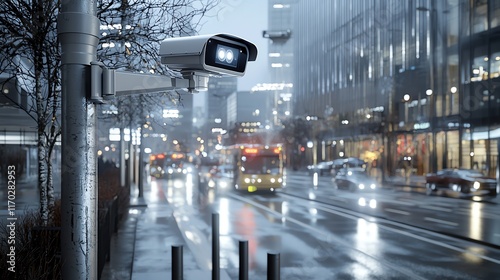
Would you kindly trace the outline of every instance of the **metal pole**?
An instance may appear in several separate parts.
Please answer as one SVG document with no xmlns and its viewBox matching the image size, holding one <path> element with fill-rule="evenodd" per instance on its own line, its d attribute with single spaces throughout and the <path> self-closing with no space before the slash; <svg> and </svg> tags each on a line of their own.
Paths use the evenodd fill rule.
<svg viewBox="0 0 500 280">
<path fill-rule="evenodd" d="M 434 28 L 430 29 L 430 42 L 431 46 L 430 61 L 430 88 L 433 92 L 433 95 L 431 97 L 431 102 L 430 106 L 431 112 L 430 119 L 431 117 L 430 123 L 432 139 L 432 146 L 433 148 L 431 152 L 431 172 L 437 172 L 437 153 L 436 144 L 437 146 L 436 137 L 436 127 L 435 116 L 436 108 L 435 99 L 434 95 L 437 94 L 436 88 L 435 77 L 435 66 L 436 58 L 435 60 L 436 50 L 436 41 L 437 29 Z M 430 15 L 430 26 L 439 28 L 437 18 L 436 19 L 437 13 L 435 3 L 431 2 Z"/>
<path fill-rule="evenodd" d="M 217 213 L 213 213 L 212 216 L 212 280 L 219 280 L 220 278 L 220 272 L 219 241 L 219 214 Z"/>
<path fill-rule="evenodd" d="M 181 245 L 173 245 L 172 248 L 172 280 L 182 280 L 183 278 L 183 246 Z"/>
<path fill-rule="evenodd" d="M 248 280 L 248 241 L 239 241 L 239 280 Z"/>
<path fill-rule="evenodd" d="M 125 155 L 126 143 L 124 139 L 124 131 L 122 127 L 120 127 L 120 159 L 119 157 L 120 163 L 120 185 L 121 187 L 125 187 L 126 185 L 126 172 Z"/>
<path fill-rule="evenodd" d="M 270 280 L 279 280 L 280 278 L 280 254 L 278 253 L 268 253 L 267 264 L 267 279 Z"/>
<path fill-rule="evenodd" d="M 144 147 L 143 142 L 143 134 L 141 129 L 139 132 L 140 134 L 139 140 L 140 138 L 140 143 L 138 143 L 138 154 L 139 152 L 138 159 L 139 157 L 138 164 L 138 197 L 141 198 L 143 197 L 143 193 L 144 169 L 143 156 L 144 158 L 143 147 Z"/>
<path fill-rule="evenodd" d="M 61 10 L 58 19 L 57 28 L 62 50 L 62 78 L 61 82 L 62 94 L 62 164 L 61 185 L 62 215 L 61 238 L 62 279 L 97 279 L 97 173 L 96 169 L 97 161 L 95 149 L 96 117 L 95 105 L 86 98 L 90 95 L 90 62 L 97 60 L 96 50 L 99 38 L 99 21 L 96 15 L 96 1 L 76 0 L 72 1 L 62 1 Z"/>
<path fill-rule="evenodd" d="M 496 168 L 496 172 L 497 188 L 497 194 L 500 190 L 500 157 L 497 156 Z M 500 141 L 497 141 L 497 149 L 500 150 Z"/>
</svg>

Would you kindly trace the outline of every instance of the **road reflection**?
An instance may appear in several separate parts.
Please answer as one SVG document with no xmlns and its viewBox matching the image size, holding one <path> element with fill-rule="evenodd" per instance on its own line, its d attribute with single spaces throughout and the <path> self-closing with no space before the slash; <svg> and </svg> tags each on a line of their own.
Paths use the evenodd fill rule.
<svg viewBox="0 0 500 280">
<path fill-rule="evenodd" d="M 256 259 L 256 255 L 258 244 L 257 239 L 255 235 L 256 224 L 253 209 L 254 208 L 245 203 L 237 213 L 236 217 L 238 217 L 235 222 L 236 232 L 243 237 L 248 241 L 249 261 L 249 268 L 254 268 L 257 264 Z"/>
<path fill-rule="evenodd" d="M 469 230 L 470 237 L 474 239 L 481 240 L 483 237 L 483 233 L 482 231 L 483 227 L 482 222 L 483 218 L 482 216 L 483 204 L 476 202 L 471 205 L 470 215 Z"/>
</svg>

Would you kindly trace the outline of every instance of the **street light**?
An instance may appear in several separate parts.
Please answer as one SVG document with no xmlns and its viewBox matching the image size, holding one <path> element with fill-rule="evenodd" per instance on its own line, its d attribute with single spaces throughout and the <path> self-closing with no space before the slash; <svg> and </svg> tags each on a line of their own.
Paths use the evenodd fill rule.
<svg viewBox="0 0 500 280">
<path fill-rule="evenodd" d="M 409 94 L 405 94 L 403 97 L 403 99 L 405 107 L 405 112 L 404 127 L 406 128 L 408 121 L 408 103 L 410 99 L 410 95 Z"/>
</svg>

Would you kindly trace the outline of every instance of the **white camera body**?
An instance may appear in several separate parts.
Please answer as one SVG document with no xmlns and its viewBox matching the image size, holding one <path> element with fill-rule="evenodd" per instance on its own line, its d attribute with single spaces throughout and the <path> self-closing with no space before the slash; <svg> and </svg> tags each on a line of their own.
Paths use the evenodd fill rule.
<svg viewBox="0 0 500 280">
<path fill-rule="evenodd" d="M 193 73 L 219 76 L 222 75 L 243 76 L 245 72 L 247 61 L 255 61 L 257 56 L 257 49 L 254 44 L 239 37 L 227 34 L 214 34 L 210 35 L 201 35 L 185 37 L 167 38 L 161 44 L 159 52 L 161 59 L 161 63 L 167 65 L 171 70 L 178 71 L 182 73 Z"/>
</svg>

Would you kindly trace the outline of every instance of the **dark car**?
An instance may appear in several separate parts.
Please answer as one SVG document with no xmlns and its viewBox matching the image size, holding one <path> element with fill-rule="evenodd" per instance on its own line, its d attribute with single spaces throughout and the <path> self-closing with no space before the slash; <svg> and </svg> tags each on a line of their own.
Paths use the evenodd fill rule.
<svg viewBox="0 0 500 280">
<path fill-rule="evenodd" d="M 347 157 L 349 158 L 344 158 L 333 160 L 332 168 L 332 172 L 334 175 L 338 173 L 340 169 L 347 168 L 361 168 L 365 170 L 366 170 L 367 166 L 367 163 L 363 160 L 358 158 L 352 157 Z"/>
<path fill-rule="evenodd" d="M 481 196 L 496 197 L 497 193 L 497 184 L 496 179 L 485 176 L 480 171 L 469 169 L 445 169 L 434 173 L 426 174 L 426 186 L 427 194 L 429 195 L 433 193 L 442 192 L 446 194 L 459 195 L 457 196 L 464 197 Z"/>
<path fill-rule="evenodd" d="M 360 167 L 356 167 L 354 168 L 343 168 L 338 171 L 334 179 L 335 186 L 340 189 L 346 189 L 352 191 L 372 191 L 378 188 L 379 186 L 378 182 L 367 174 L 364 168 Z"/>
<path fill-rule="evenodd" d="M 314 165 L 310 165 L 307 167 L 308 169 L 309 174 L 317 173 L 321 176 L 326 174 L 330 174 L 333 167 L 333 161 L 327 161 L 323 162 L 319 162 L 318 164 Z"/>
</svg>

